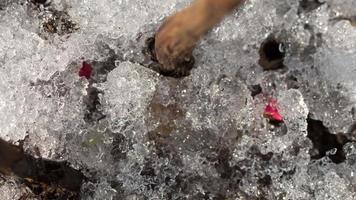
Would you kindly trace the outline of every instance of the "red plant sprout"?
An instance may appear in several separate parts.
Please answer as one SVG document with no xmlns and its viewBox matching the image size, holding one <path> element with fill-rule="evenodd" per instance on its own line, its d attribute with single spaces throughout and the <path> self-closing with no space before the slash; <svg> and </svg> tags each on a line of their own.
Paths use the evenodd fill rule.
<svg viewBox="0 0 356 200">
<path fill-rule="evenodd" d="M 86 79 L 90 79 L 92 74 L 93 69 L 91 64 L 85 61 L 83 61 L 82 64 L 81 69 L 80 67 L 79 73 L 78 73 L 80 77 L 85 77 Z"/>
<path fill-rule="evenodd" d="M 282 122 L 283 120 L 283 118 L 279 112 L 277 106 L 277 100 L 272 98 L 270 98 L 269 101 L 264 110 L 264 112 L 263 114 L 265 118 L 267 118 L 272 121 L 277 122 Z"/>
</svg>

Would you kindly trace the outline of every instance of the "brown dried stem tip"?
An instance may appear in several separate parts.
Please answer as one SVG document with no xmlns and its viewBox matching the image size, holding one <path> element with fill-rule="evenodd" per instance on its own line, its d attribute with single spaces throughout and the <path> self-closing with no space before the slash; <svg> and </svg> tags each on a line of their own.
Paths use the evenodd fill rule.
<svg viewBox="0 0 356 200">
<path fill-rule="evenodd" d="M 225 15 L 229 14 L 233 9 L 241 5 L 245 0 L 196 0 L 191 6 L 180 11 L 169 17 L 161 26 L 155 36 L 155 52 L 157 60 L 161 64 L 160 69 L 162 74 L 174 76 L 182 76 L 187 74 L 192 67 L 194 62 L 194 59 L 192 55 L 193 50 L 200 38 L 204 35 L 223 19 Z"/>
</svg>

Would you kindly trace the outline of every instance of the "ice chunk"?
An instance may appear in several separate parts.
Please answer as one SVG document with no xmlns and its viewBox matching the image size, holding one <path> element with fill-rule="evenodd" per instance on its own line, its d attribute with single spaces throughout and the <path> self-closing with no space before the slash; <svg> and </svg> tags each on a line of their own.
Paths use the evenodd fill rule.
<svg viewBox="0 0 356 200">
<path fill-rule="evenodd" d="M 306 130 L 306 120 L 309 113 L 307 106 L 304 101 L 302 94 L 298 90 L 292 89 L 284 92 L 281 92 L 279 97 L 278 98 L 279 105 L 280 111 L 288 128 L 288 130 L 292 131 L 301 132 L 305 132 Z M 295 126 L 297 127 L 293 127 L 293 125 Z M 303 125 L 305 126 L 300 126 Z"/>
<path fill-rule="evenodd" d="M 155 91 L 158 79 L 158 74 L 140 65 L 128 62 L 124 62 L 122 63 L 118 63 L 116 68 L 108 76 L 108 80 L 104 83 L 102 87 L 105 91 L 104 100 L 107 101 L 108 106 L 106 111 L 110 117 L 111 123 L 114 124 L 113 131 L 119 131 L 120 125 L 122 125 L 126 122 L 131 121 L 133 122 L 142 119 L 150 100 L 152 99 L 154 91 Z"/>
</svg>

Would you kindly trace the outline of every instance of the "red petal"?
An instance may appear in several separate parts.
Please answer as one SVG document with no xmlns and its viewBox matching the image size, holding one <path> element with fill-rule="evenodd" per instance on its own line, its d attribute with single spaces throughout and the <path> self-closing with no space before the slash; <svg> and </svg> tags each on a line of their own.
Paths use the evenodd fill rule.
<svg viewBox="0 0 356 200">
<path fill-rule="evenodd" d="M 271 99 L 266 106 L 264 110 L 264 117 L 274 121 L 281 122 L 283 121 L 283 117 L 280 114 L 278 110 L 276 105 L 277 103 L 277 101 L 273 99 Z"/>
<path fill-rule="evenodd" d="M 82 67 L 80 68 L 79 73 L 78 73 L 80 77 L 85 77 L 86 79 L 90 79 L 92 74 L 93 69 L 91 65 L 91 64 L 88 63 L 84 61 L 82 63 Z"/>
<path fill-rule="evenodd" d="M 278 111 L 274 113 L 273 112 L 272 119 L 272 120 L 281 122 L 282 120 L 283 122 L 283 118 L 278 112 Z"/>
</svg>

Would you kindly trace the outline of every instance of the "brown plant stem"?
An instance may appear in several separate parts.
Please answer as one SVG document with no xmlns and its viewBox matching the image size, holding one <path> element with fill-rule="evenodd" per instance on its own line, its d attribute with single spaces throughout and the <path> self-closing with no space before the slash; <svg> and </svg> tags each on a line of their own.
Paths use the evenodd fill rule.
<svg viewBox="0 0 356 200">
<path fill-rule="evenodd" d="M 172 75 L 183 75 L 188 72 L 192 67 L 194 60 L 192 53 L 199 39 L 203 36 L 217 24 L 222 21 L 224 17 L 228 14 L 235 8 L 241 5 L 245 0 L 195 0 L 192 5 L 182 10 L 167 18 L 167 19 L 161 26 L 155 36 L 155 52 L 157 60 L 161 65 L 160 70 L 163 74 Z"/>
</svg>

